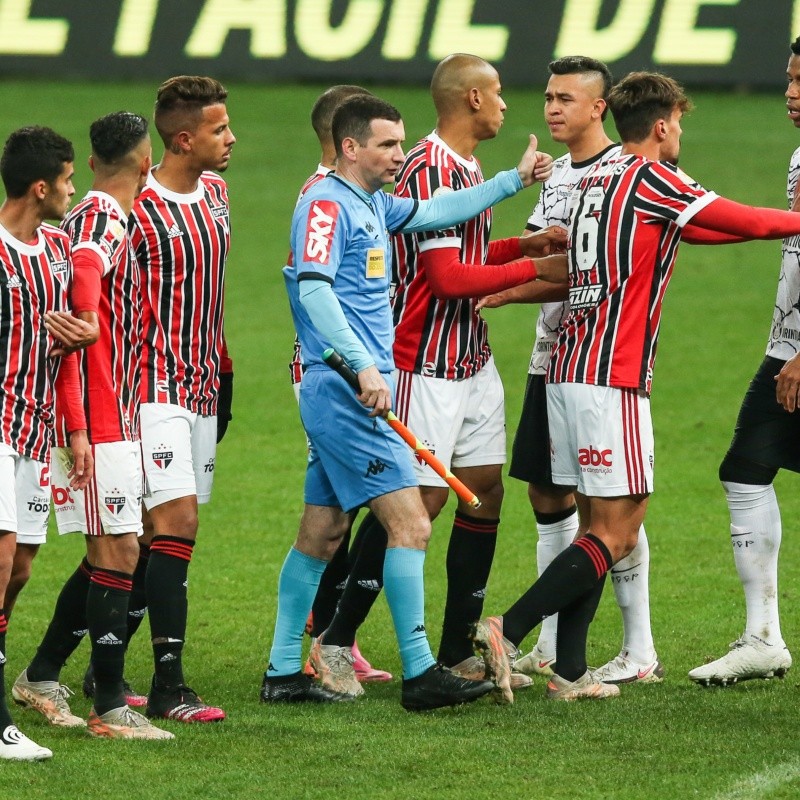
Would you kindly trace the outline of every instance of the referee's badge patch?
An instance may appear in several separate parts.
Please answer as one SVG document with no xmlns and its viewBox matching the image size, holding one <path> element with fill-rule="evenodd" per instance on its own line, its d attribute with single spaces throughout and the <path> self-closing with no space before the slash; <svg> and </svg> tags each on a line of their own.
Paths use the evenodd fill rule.
<svg viewBox="0 0 800 800">
<path fill-rule="evenodd" d="M 383 248 L 372 248 L 367 251 L 366 268 L 366 279 L 378 279 L 385 278 L 386 274 L 385 257 Z"/>
</svg>

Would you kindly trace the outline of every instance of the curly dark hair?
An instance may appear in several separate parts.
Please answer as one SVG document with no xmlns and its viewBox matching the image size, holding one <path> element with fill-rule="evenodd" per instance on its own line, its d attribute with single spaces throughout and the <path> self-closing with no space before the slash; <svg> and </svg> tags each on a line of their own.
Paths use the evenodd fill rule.
<svg viewBox="0 0 800 800">
<path fill-rule="evenodd" d="M 0 172 L 7 196 L 11 198 L 22 198 L 34 182 L 41 180 L 51 183 L 57 179 L 62 172 L 65 164 L 73 162 L 75 157 L 72 143 L 51 129 L 39 126 L 27 126 L 12 132 L 6 141 L 0 161 Z"/>
</svg>

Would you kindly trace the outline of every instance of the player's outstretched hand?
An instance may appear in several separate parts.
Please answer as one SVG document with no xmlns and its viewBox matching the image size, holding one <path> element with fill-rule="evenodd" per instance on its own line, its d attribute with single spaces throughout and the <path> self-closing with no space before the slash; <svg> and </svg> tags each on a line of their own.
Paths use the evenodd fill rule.
<svg viewBox="0 0 800 800">
<path fill-rule="evenodd" d="M 391 410 L 391 390 L 375 365 L 358 372 L 358 381 L 362 391 L 358 395 L 359 400 L 365 407 L 373 409 L 369 415 L 375 417 L 384 415 Z"/>
<path fill-rule="evenodd" d="M 517 168 L 518 173 L 522 182 L 525 187 L 532 185 L 536 179 L 534 174 L 539 163 L 539 154 L 536 148 L 538 143 L 537 137 L 533 134 L 529 134 L 529 144 L 520 161 Z"/>
<path fill-rule="evenodd" d="M 788 412 L 794 412 L 798 407 L 798 396 L 800 393 L 800 353 L 790 359 L 786 363 L 775 378 L 776 384 L 776 394 L 777 402 Z"/>
<path fill-rule="evenodd" d="M 486 308 L 498 308 L 506 305 L 509 301 L 505 292 L 500 292 L 492 294 L 479 298 L 476 304 L 476 311 Z"/>
<path fill-rule="evenodd" d="M 44 321 L 45 326 L 50 334 L 57 340 L 50 352 L 49 356 L 62 356 L 95 343 L 100 338 L 100 331 L 98 322 L 90 322 L 77 318 L 69 312 L 54 311 L 45 313 Z"/>
<path fill-rule="evenodd" d="M 567 244 L 567 232 L 563 227 L 553 225 L 536 232 L 528 233 L 520 236 L 520 244 L 523 255 L 534 259 L 565 252 Z"/>
</svg>

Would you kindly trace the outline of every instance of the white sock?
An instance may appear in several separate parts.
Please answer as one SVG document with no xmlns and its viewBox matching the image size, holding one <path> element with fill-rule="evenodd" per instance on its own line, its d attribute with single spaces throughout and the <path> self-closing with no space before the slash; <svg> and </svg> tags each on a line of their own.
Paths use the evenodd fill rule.
<svg viewBox="0 0 800 800">
<path fill-rule="evenodd" d="M 622 649 L 627 652 L 627 657 L 638 664 L 649 664 L 656 659 L 650 620 L 649 593 L 649 567 L 650 561 L 649 544 L 643 524 L 639 529 L 637 545 L 631 553 L 612 567 L 611 577 L 617 601 L 622 614 L 624 635 Z"/>
<path fill-rule="evenodd" d="M 780 627 L 778 601 L 778 558 L 782 532 L 780 514 L 773 486 L 752 485 L 727 482 L 723 482 L 731 519 L 731 539 L 735 564 L 745 595 L 747 618 L 745 632 L 758 638 L 771 645 L 783 645 Z"/>
<path fill-rule="evenodd" d="M 571 515 L 557 522 L 548 524 L 537 524 L 538 537 L 537 548 L 537 568 L 539 577 L 555 558 L 572 543 L 577 533 L 579 522 L 577 509 Z M 554 614 L 543 621 L 540 626 L 537 646 L 543 656 L 550 658 L 556 658 L 556 638 L 558 615 Z"/>
</svg>

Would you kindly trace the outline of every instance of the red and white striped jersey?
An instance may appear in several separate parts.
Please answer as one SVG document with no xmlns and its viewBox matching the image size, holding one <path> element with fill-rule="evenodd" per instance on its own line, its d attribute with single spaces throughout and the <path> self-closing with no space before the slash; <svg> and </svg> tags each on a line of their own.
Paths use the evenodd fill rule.
<svg viewBox="0 0 800 800">
<path fill-rule="evenodd" d="M 180 195 L 163 187 L 152 173 L 134 206 L 130 226 L 130 234 L 140 272 L 143 328 L 141 402 L 174 404 L 203 415 L 216 414 L 220 366 L 224 346 L 223 323 L 223 293 L 225 264 L 230 244 L 229 206 L 226 183 L 214 172 L 203 172 L 195 192 Z"/>
<path fill-rule="evenodd" d="M 432 294 L 425 275 L 418 267 L 418 253 L 435 248 L 459 248 L 461 263 L 486 263 L 492 219 L 491 208 L 456 228 L 426 233 L 393 236 L 392 306 L 395 329 L 394 360 L 398 369 L 443 379 L 462 380 L 477 372 L 485 365 L 491 354 L 485 322 L 475 309 L 476 299 L 440 300 Z M 420 200 L 430 199 L 435 193 L 471 187 L 484 181 L 478 160 L 461 158 L 434 132 L 417 143 L 409 152 L 397 178 L 395 194 Z"/>
<path fill-rule="evenodd" d="M 295 335 L 292 359 L 289 366 L 291 381 L 293 385 L 300 383 L 302 379 L 302 356 L 300 343 L 298 337 Z M 307 191 L 330 173 L 333 169 L 319 164 L 315 173 L 308 177 L 301 189 L 297 199 L 299 201 Z M 286 264 L 291 264 L 292 255 L 290 251 Z"/>
<path fill-rule="evenodd" d="M 22 243 L 0 225 L 0 434 L 2 441 L 18 453 L 43 462 L 48 461 L 51 434 L 54 423 L 54 381 L 60 359 L 50 359 L 47 354 L 55 342 L 45 329 L 43 317 L 46 312 L 68 310 L 68 288 L 71 275 L 69 238 L 64 232 L 48 224 L 41 224 L 34 243 Z"/>
<path fill-rule="evenodd" d="M 636 156 L 625 156 L 596 165 L 573 191 L 568 255 L 570 311 L 559 333 L 548 371 L 548 382 L 572 382 L 640 389 L 650 394 L 663 299 L 674 265 L 683 225 L 718 196 L 701 187 L 672 165 Z"/>
<path fill-rule="evenodd" d="M 128 219 L 114 198 L 103 192 L 91 191 L 72 210 L 62 223 L 62 227 L 70 236 L 73 255 L 85 247 L 98 255 L 104 266 L 98 315 L 101 334 L 96 343 L 78 353 L 88 434 L 92 444 L 138 439 L 139 382 L 141 350 L 141 313 L 139 272 L 127 231 Z M 56 442 L 57 446 L 66 446 L 68 442 L 63 418 L 59 412 Z"/>
</svg>

